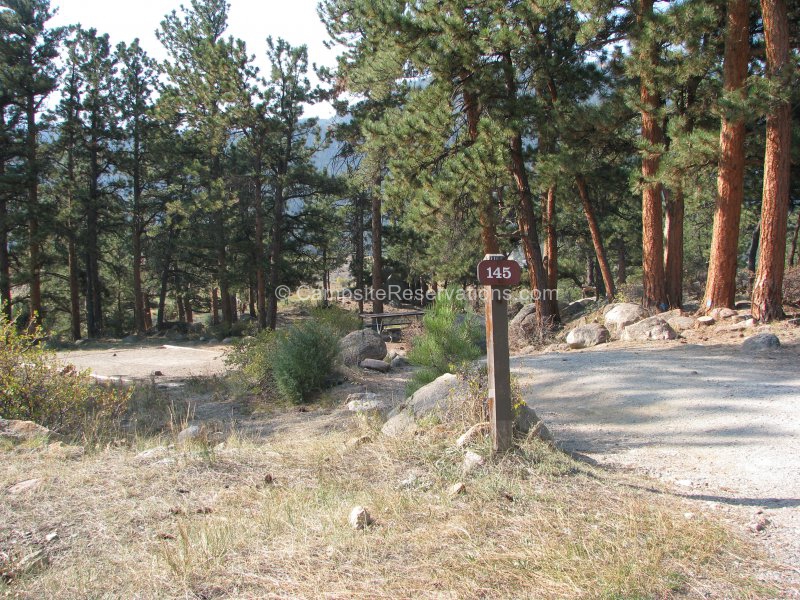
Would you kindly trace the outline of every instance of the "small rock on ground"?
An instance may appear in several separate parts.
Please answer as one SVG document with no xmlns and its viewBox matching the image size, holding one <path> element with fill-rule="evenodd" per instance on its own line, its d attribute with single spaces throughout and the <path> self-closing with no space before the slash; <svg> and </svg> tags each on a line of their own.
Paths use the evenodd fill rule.
<svg viewBox="0 0 800 600">
<path fill-rule="evenodd" d="M 481 467 L 485 464 L 484 458 L 480 455 L 471 451 L 467 451 L 464 457 L 463 464 L 463 470 L 465 474 L 470 473 Z"/>
<path fill-rule="evenodd" d="M 388 372 L 390 368 L 390 364 L 382 360 L 372 359 L 365 359 L 360 362 L 360 367 L 385 373 Z"/>
<path fill-rule="evenodd" d="M 746 352 L 756 352 L 775 349 L 779 348 L 781 344 L 779 339 L 776 335 L 769 333 L 759 333 L 744 340 L 742 346 L 742 350 Z"/>
<path fill-rule="evenodd" d="M 448 496 L 454 497 L 466 493 L 466 486 L 463 482 L 459 482 L 451 486 L 448 492 Z"/>
<path fill-rule="evenodd" d="M 413 434 L 417 429 L 416 421 L 413 417 L 405 411 L 402 411 L 392 417 L 382 426 L 381 433 L 386 436 L 395 438 Z"/>
<path fill-rule="evenodd" d="M 41 484 L 42 480 L 39 478 L 34 478 L 19 482 L 9 488 L 8 488 L 7 492 L 12 495 L 18 495 L 36 488 Z"/>
<path fill-rule="evenodd" d="M 202 428 L 196 424 L 191 426 L 187 427 L 180 432 L 177 437 L 177 441 L 180 443 L 185 443 L 189 441 L 195 440 L 201 437 L 202 433 Z"/>
<path fill-rule="evenodd" d="M 6 440 L 14 443 L 18 443 L 40 439 L 46 439 L 53 434 L 49 429 L 38 424 L 32 421 L 10 420 L 0 418 L 0 440 Z"/>
<path fill-rule="evenodd" d="M 465 447 L 471 444 L 480 437 L 487 434 L 490 430 L 491 422 L 483 422 L 472 426 L 463 434 L 459 437 L 456 443 L 456 447 L 461 448 Z"/>
<path fill-rule="evenodd" d="M 373 522 L 366 508 L 359 506 L 355 506 L 351 511 L 349 517 L 349 522 L 351 527 L 356 530 L 363 530 Z"/>
</svg>

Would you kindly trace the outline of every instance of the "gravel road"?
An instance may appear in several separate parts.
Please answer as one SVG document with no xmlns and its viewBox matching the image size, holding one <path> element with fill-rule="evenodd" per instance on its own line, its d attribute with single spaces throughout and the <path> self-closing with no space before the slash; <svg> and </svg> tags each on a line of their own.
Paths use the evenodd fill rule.
<svg viewBox="0 0 800 600">
<path fill-rule="evenodd" d="M 226 346 L 182 346 L 166 344 L 130 347 L 126 346 L 110 347 L 99 349 L 83 349 L 57 353 L 59 359 L 80 369 L 90 369 L 98 379 L 119 379 L 126 381 L 149 379 L 157 371 L 164 375 L 156 377 L 158 381 L 178 380 L 192 377 L 218 375 L 225 371 L 224 355 Z"/>
<path fill-rule="evenodd" d="M 588 350 L 513 357 L 512 372 L 518 376 L 527 402 L 535 408 L 564 449 L 579 452 L 603 464 L 633 469 L 671 483 L 676 494 L 700 503 L 703 510 L 718 511 L 738 524 L 751 535 L 757 535 L 774 558 L 786 566 L 780 577 L 800 584 L 800 440 L 800 358 L 795 347 L 756 354 L 745 354 L 737 346 L 706 346 L 667 342 L 627 347 L 618 343 Z M 752 524 L 765 517 L 770 522 L 761 532 L 749 531 Z"/>
</svg>

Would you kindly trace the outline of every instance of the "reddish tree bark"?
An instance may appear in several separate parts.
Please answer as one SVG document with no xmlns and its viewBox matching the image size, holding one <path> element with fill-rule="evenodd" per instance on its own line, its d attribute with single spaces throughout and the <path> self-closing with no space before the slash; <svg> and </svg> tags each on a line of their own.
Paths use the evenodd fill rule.
<svg viewBox="0 0 800 600">
<path fill-rule="evenodd" d="M 559 310 L 557 298 L 555 292 L 558 286 L 558 255 L 556 221 L 556 185 L 551 185 L 548 189 L 545 204 L 545 213 L 544 222 L 546 239 L 545 244 L 546 260 L 544 265 L 547 273 L 547 286 L 553 295 L 551 299 L 551 310 L 553 315 L 556 320 L 560 320 Z"/>
<path fill-rule="evenodd" d="M 782 294 L 786 247 L 789 193 L 791 138 L 791 109 L 789 101 L 775 107 L 767 117 L 767 132 L 763 186 L 759 258 L 752 298 L 752 314 L 757 321 L 764 322 L 783 317 Z M 761 0 L 765 36 L 768 70 L 770 78 L 778 78 L 789 63 L 788 22 L 785 0 Z"/>
<path fill-rule="evenodd" d="M 723 115 L 720 138 L 720 156 L 717 183 L 717 194 L 708 274 L 703 308 L 707 311 L 719 307 L 733 308 L 735 301 L 737 260 L 741 207 L 743 202 L 745 122 L 741 117 L 733 120 Z M 727 22 L 724 57 L 724 87 L 726 94 L 739 91 L 744 97 L 750 51 L 749 42 L 749 0 L 728 0 Z"/>
<path fill-rule="evenodd" d="M 600 269 L 605 287 L 606 296 L 610 302 L 615 295 L 616 292 L 612 274 L 608 262 L 595 212 L 591 203 L 585 179 L 582 175 L 576 175 L 576 182 L 579 193 L 588 225 L 595 253 Z"/>
<path fill-rule="evenodd" d="M 680 308 L 682 304 L 683 275 L 684 237 L 683 225 L 684 217 L 684 197 L 682 188 L 678 187 L 673 192 L 667 192 L 666 211 L 666 230 L 665 267 L 666 290 L 667 298 L 670 308 Z"/>
<path fill-rule="evenodd" d="M 660 148 L 664 139 L 659 117 L 657 113 L 661 103 L 660 97 L 656 90 L 652 75 L 657 63 L 657 47 L 648 40 L 640 50 L 641 61 L 649 65 L 643 69 L 640 87 L 640 95 L 642 106 L 642 137 L 647 147 L 644 153 L 641 170 L 644 183 L 642 202 L 643 250 L 643 304 L 648 307 L 662 307 L 667 305 L 663 256 L 663 248 L 662 185 L 655 180 L 659 166 L 661 153 Z M 642 0 L 639 21 L 643 27 L 653 16 L 653 0 Z"/>
</svg>

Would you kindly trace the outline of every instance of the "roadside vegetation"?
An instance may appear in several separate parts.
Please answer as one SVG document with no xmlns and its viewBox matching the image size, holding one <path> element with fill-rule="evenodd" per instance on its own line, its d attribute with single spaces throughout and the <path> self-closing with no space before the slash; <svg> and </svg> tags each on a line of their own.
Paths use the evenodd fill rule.
<svg viewBox="0 0 800 600">
<path fill-rule="evenodd" d="M 445 373 L 458 371 L 467 363 L 476 359 L 485 353 L 485 343 L 482 320 L 469 310 L 464 300 L 459 297 L 456 289 L 448 289 L 439 293 L 435 301 L 423 318 L 423 331 L 414 338 L 408 356 L 411 363 L 418 366 L 407 389 L 410 394 Z"/>
<path fill-rule="evenodd" d="M 466 475 L 461 470 L 461 453 L 452 444 L 460 429 L 447 423 L 425 428 L 417 436 L 393 439 L 380 436 L 368 420 L 352 420 L 346 429 L 310 438 L 299 428 L 265 442 L 230 433 L 222 444 L 204 439 L 170 448 L 160 438 L 140 439 L 133 446 L 112 446 L 74 461 L 33 449 L 5 453 L 0 478 L 2 490 L 23 479 L 41 479 L 35 492 L 6 496 L 0 507 L 0 593 L 25 598 L 139 597 L 146 598 L 318 597 L 323 591 L 332 597 L 381 598 L 486 597 L 588 598 L 765 597 L 775 594 L 752 577 L 761 565 L 757 556 L 729 530 L 700 514 L 689 515 L 683 501 L 626 476 L 609 473 L 576 461 L 536 439 L 521 439 L 517 451 Z M 346 521 L 353 505 L 366 506 L 374 522 L 363 531 L 354 531 Z M 19 568 L 25 557 L 37 552 L 47 559 Z M 477 441 L 471 450 L 487 456 L 488 441 Z M 455 497 L 450 490 L 459 481 L 466 485 Z"/>
</svg>

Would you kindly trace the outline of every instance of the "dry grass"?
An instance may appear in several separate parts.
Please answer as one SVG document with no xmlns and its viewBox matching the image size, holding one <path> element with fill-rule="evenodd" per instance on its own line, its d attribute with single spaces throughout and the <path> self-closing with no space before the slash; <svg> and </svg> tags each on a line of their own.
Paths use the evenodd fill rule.
<svg viewBox="0 0 800 600">
<path fill-rule="evenodd" d="M 3 452 L 0 472 L 0 558 L 9 565 L 36 550 L 43 550 L 47 560 L 0 583 L 0 595 L 22 598 L 576 598 L 769 597 L 751 575 L 759 567 L 751 550 L 721 526 L 700 515 L 687 519 L 685 504 L 665 494 L 648 491 L 631 480 L 580 464 L 536 440 L 524 441 L 517 452 L 466 477 L 461 472 L 462 452 L 452 447 L 457 432 L 440 425 L 410 439 L 392 440 L 378 436 L 368 421 L 353 421 L 352 430 L 310 439 L 289 435 L 271 444 L 230 436 L 222 448 L 201 443 L 185 449 L 164 448 L 143 459 L 136 455 L 155 441 L 140 440 L 135 447 L 114 447 L 71 460 L 34 447 Z M 376 521 L 366 531 L 353 531 L 347 524 L 348 511 L 356 504 L 366 506 Z M 29 478 L 42 478 L 38 488 L 15 496 L 8 493 L 9 486 Z M 447 489 L 456 481 L 465 481 L 468 492 L 453 499 Z M 367 434 L 373 441 L 346 449 L 347 438 Z M 46 536 L 53 531 L 59 536 L 48 543 Z M 485 445 L 474 450 L 487 454 Z"/>
</svg>

